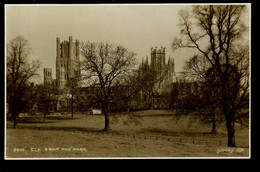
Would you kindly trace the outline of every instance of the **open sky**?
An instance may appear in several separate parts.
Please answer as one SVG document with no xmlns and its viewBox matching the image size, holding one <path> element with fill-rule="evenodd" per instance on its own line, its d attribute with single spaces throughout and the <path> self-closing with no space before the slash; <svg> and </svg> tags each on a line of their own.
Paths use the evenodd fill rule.
<svg viewBox="0 0 260 172">
<path fill-rule="evenodd" d="M 179 35 L 178 19 L 178 10 L 190 7 L 186 5 L 169 4 L 165 5 L 142 5 L 55 5 L 15 5 L 10 5 L 6 6 L 6 39 L 7 43 L 12 39 L 19 35 L 28 40 L 33 51 L 32 57 L 40 59 L 42 63 L 42 67 L 39 72 L 41 76 L 40 80 L 43 80 L 42 75 L 44 67 L 51 67 L 53 72 L 53 78 L 55 78 L 56 44 L 56 37 L 60 37 L 61 41 L 68 40 L 70 36 L 81 41 L 91 41 L 106 42 L 123 45 L 130 50 L 136 52 L 139 62 L 148 55 L 150 61 L 150 51 L 151 47 L 166 47 L 166 61 L 169 56 L 174 57 L 175 65 L 175 72 L 181 72 L 184 60 L 192 54 L 192 53 L 184 49 L 173 52 L 171 48 L 171 43 L 174 37 Z"/>
<path fill-rule="evenodd" d="M 187 8 L 187 6 L 177 5 L 92 5 L 56 6 L 52 5 L 46 6 L 24 5 L 16 6 L 10 5 L 6 7 L 6 39 L 7 43 L 16 36 L 20 35 L 29 41 L 33 52 L 32 57 L 40 59 L 42 63 L 41 74 L 43 73 L 42 68 L 45 67 L 51 67 L 53 72 L 53 78 L 55 78 L 56 43 L 56 37 L 60 37 L 61 41 L 66 40 L 71 36 L 75 39 L 82 41 L 97 41 L 106 42 L 123 45 L 130 50 L 136 52 L 138 60 L 141 62 L 142 57 L 146 58 L 147 55 L 150 59 L 150 51 L 151 47 L 166 47 L 166 60 L 170 56 L 174 58 L 176 66 L 176 71 L 181 71 L 183 58 L 187 56 L 185 52 L 179 52 L 173 53 L 171 49 L 171 44 L 173 37 L 179 34 L 178 21 L 178 11 L 182 8 Z"/>
</svg>

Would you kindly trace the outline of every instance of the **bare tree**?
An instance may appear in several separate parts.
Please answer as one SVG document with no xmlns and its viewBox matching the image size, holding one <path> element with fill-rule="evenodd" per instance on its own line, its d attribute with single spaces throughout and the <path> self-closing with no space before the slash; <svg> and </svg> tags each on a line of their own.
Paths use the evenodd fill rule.
<svg viewBox="0 0 260 172">
<path fill-rule="evenodd" d="M 18 36 L 10 41 L 10 42 L 7 46 L 7 50 L 6 54 L 7 60 L 6 66 L 7 72 L 7 101 L 10 113 L 11 113 L 14 123 L 13 127 L 16 128 L 17 123 L 17 119 L 20 113 L 21 113 L 31 97 L 31 79 L 39 74 L 37 72 L 40 66 L 40 61 L 35 61 L 29 62 L 29 57 L 31 54 L 31 49 L 29 46 L 29 42 L 22 37 L 23 36 Z"/>
<path fill-rule="evenodd" d="M 187 72 L 188 77 L 193 78 L 193 79 L 198 85 L 198 86 L 199 91 L 197 91 L 197 96 L 199 100 L 199 104 L 195 105 L 197 107 L 192 107 L 197 110 L 196 111 L 196 116 L 194 117 L 198 117 L 202 122 L 207 123 L 212 123 L 212 129 L 210 133 L 213 134 L 217 132 L 216 125 L 216 121 L 222 121 L 222 119 L 220 116 L 218 120 L 216 118 L 216 112 L 219 116 L 219 106 L 221 101 L 220 92 L 220 83 L 218 79 L 217 75 L 215 71 L 206 59 L 197 55 L 195 55 L 187 61 L 185 67 L 184 67 L 186 72 Z"/>
<path fill-rule="evenodd" d="M 207 59 L 211 66 L 215 71 L 220 82 L 221 96 L 221 108 L 225 118 L 228 137 L 228 146 L 236 146 L 235 139 L 235 122 L 241 122 L 244 117 L 248 116 L 248 110 L 249 86 L 249 46 L 248 41 L 242 38 L 247 34 L 247 28 L 241 19 L 241 15 L 243 15 L 246 7 L 242 5 L 200 5 L 198 6 L 193 6 L 193 9 L 191 13 L 184 11 L 180 11 L 181 24 L 180 24 L 182 39 L 175 38 L 172 45 L 174 50 L 177 48 L 193 48 L 201 54 L 203 58 Z"/>
<path fill-rule="evenodd" d="M 122 46 L 116 46 L 106 43 L 101 43 L 87 42 L 81 44 L 81 54 L 84 59 L 81 64 L 82 64 L 82 70 L 83 70 L 82 74 L 84 79 L 88 81 L 89 86 L 93 86 L 96 89 L 95 94 L 96 98 L 100 104 L 105 118 L 105 124 L 104 131 L 109 130 L 109 120 L 108 107 L 111 101 L 112 88 L 118 77 L 119 77 L 131 71 L 135 64 L 135 53 L 128 50 Z"/>
<path fill-rule="evenodd" d="M 224 121 L 222 116 L 223 116 L 220 112 L 220 97 L 219 93 L 220 89 L 218 82 L 215 81 L 216 77 L 210 72 L 213 70 L 207 70 L 203 71 L 205 64 L 202 66 L 198 66 L 198 64 L 204 64 L 196 57 L 198 56 L 194 56 L 186 62 L 185 69 L 186 70 L 181 73 L 176 80 L 173 85 L 171 96 L 171 109 L 174 110 L 175 114 L 174 118 L 178 121 L 181 117 L 189 115 L 188 126 L 191 126 L 195 121 L 204 124 L 211 124 L 212 126 L 210 134 L 214 134 L 217 133 L 216 124 Z"/>
<path fill-rule="evenodd" d="M 73 119 L 75 106 L 75 102 L 74 102 L 75 97 L 79 92 L 81 84 L 80 85 L 81 78 L 80 73 L 76 72 L 75 71 L 75 76 L 69 79 L 66 84 L 66 89 L 68 93 L 70 96 L 70 103 L 71 107 L 70 105 L 71 115 L 71 119 Z"/>
<path fill-rule="evenodd" d="M 117 94 L 113 94 L 113 104 L 117 104 L 117 103 L 121 102 L 123 109 L 129 114 L 130 111 L 137 102 L 137 99 L 142 88 L 142 86 L 140 82 L 139 83 L 138 72 L 137 70 L 132 70 L 131 72 L 121 76 L 121 77 L 118 78 L 114 86 L 113 87 L 113 92 Z"/>
<path fill-rule="evenodd" d="M 118 77 L 115 83 L 112 88 L 112 93 L 109 109 L 112 111 L 121 112 L 120 114 L 116 113 L 112 114 L 111 124 L 116 124 L 119 120 L 120 118 L 125 119 L 124 124 L 125 125 L 133 124 L 136 125 L 141 125 L 143 120 L 142 116 L 133 110 L 137 108 L 140 108 L 140 92 L 142 89 L 142 83 L 139 82 L 138 70 L 133 70 L 129 73 L 125 73 L 127 74 Z M 127 113 L 122 113 L 122 112 L 126 112 Z"/>
<path fill-rule="evenodd" d="M 165 70 L 162 71 L 162 74 L 158 73 L 154 68 L 150 67 L 149 67 L 144 70 L 145 69 L 140 69 L 138 78 L 138 82 L 140 83 L 142 93 L 146 95 L 148 99 L 148 108 L 151 109 L 152 109 L 152 99 L 155 95 L 160 94 L 164 91 L 164 85 L 167 74 L 167 71 Z"/>
<path fill-rule="evenodd" d="M 58 95 L 59 91 L 58 87 L 53 83 L 50 83 L 48 82 L 43 84 L 37 85 L 35 91 L 36 89 L 37 97 L 36 102 L 38 106 L 38 110 L 43 113 L 43 122 L 47 121 L 46 120 L 46 116 L 49 115 L 50 115 L 51 112 L 54 111 L 54 106 L 56 106 L 55 100 L 56 100 L 55 96 Z"/>
</svg>

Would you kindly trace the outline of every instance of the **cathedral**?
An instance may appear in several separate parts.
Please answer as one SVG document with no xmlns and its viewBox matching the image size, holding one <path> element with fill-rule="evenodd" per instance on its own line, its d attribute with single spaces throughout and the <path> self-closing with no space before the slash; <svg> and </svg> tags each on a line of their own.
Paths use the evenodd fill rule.
<svg viewBox="0 0 260 172">
<path fill-rule="evenodd" d="M 152 46 L 151 50 L 150 59 L 150 64 L 148 61 L 148 57 L 146 57 L 145 63 L 142 58 L 142 63 L 139 67 L 139 71 L 142 73 L 149 70 L 155 71 L 157 79 L 154 88 L 152 97 L 148 98 L 149 96 L 144 92 L 141 93 L 141 102 L 143 102 L 142 108 L 160 109 L 167 108 L 169 102 L 168 98 L 172 87 L 173 81 L 175 74 L 175 70 L 174 59 L 169 56 L 167 63 L 166 60 L 166 56 L 165 47 L 157 48 L 158 47 L 153 48 Z M 149 106 L 149 101 L 151 101 Z"/>
<path fill-rule="evenodd" d="M 63 88 L 66 88 L 66 84 L 69 80 L 77 75 L 80 75 L 80 61 L 79 56 L 80 52 L 79 47 L 79 41 L 77 40 L 74 42 L 72 37 L 70 36 L 68 41 L 66 40 L 61 42 L 59 37 L 56 38 L 56 79 L 52 79 L 52 68 L 44 68 L 43 73 L 44 71 L 44 84 L 49 83 L 53 84 L 61 90 L 62 90 L 63 94 L 67 91 Z M 65 107 L 68 102 L 63 96 L 64 95 L 56 95 L 56 99 L 55 103 L 54 110 L 58 110 L 63 106 Z"/>
<path fill-rule="evenodd" d="M 145 109 L 164 109 L 168 107 L 169 100 L 169 96 L 172 86 L 175 73 L 174 59 L 169 56 L 166 60 L 166 54 L 165 47 L 158 48 L 156 47 L 151 47 L 150 62 L 149 64 L 148 60 L 148 56 L 145 61 L 142 58 L 142 62 L 139 67 L 139 72 L 143 73 L 151 71 L 155 72 L 155 76 L 158 78 L 154 82 L 154 86 L 152 96 L 147 94 L 148 93 L 142 90 L 140 94 L 141 99 L 140 100 L 141 102 L 138 108 Z M 79 57 L 80 55 L 79 44 L 78 40 L 74 41 L 70 35 L 68 42 L 67 39 L 61 42 L 59 36 L 56 40 L 56 79 L 52 79 L 52 68 L 44 68 L 44 83 L 51 83 L 60 89 L 65 91 L 62 92 L 65 93 L 66 83 L 72 78 L 81 73 L 80 70 L 80 61 Z M 56 109 L 66 104 L 66 100 L 61 95 L 57 95 L 57 104 Z"/>
<path fill-rule="evenodd" d="M 80 55 L 79 48 L 79 41 L 77 40 L 73 43 L 73 39 L 70 35 L 69 40 L 69 41 L 66 40 L 62 42 L 60 42 L 60 37 L 56 38 L 56 79 L 52 79 L 52 69 L 50 68 L 44 68 L 44 83 L 51 82 L 52 82 L 61 89 L 65 87 L 67 81 L 68 81 L 75 76 L 75 75 L 80 74 L 80 64 L 79 53 Z"/>
</svg>

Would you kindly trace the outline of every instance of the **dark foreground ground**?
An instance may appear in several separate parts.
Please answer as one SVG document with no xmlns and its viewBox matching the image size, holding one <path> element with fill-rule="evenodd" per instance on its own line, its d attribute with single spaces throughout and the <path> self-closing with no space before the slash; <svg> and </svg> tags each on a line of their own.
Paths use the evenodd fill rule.
<svg viewBox="0 0 260 172">
<path fill-rule="evenodd" d="M 111 125 L 111 130 L 107 132 L 102 132 L 104 125 L 104 117 L 101 115 L 92 115 L 76 114 L 73 120 L 69 115 L 58 116 L 54 116 L 47 118 L 46 122 L 42 123 L 39 119 L 35 120 L 27 120 L 27 122 L 19 123 L 17 129 L 12 129 L 12 123 L 7 120 L 6 127 L 6 158 L 174 158 L 179 157 L 183 158 L 200 157 L 249 157 L 249 129 L 237 125 L 236 132 L 236 138 L 237 148 L 231 148 L 226 146 L 226 142 L 227 138 L 225 128 L 222 124 L 218 126 L 218 133 L 214 135 L 209 134 L 210 126 L 206 126 L 195 122 L 190 126 L 188 125 L 189 117 L 182 118 L 177 122 L 171 114 L 165 111 L 145 111 L 140 113 L 142 117 L 142 125 L 135 125 L 131 123 L 125 125 L 126 117 L 122 116 Z"/>
</svg>

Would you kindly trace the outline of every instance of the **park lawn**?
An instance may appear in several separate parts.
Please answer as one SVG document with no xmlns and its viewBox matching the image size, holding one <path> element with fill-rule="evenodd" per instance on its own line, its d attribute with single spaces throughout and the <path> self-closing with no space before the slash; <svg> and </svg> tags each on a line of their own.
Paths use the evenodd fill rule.
<svg viewBox="0 0 260 172">
<path fill-rule="evenodd" d="M 166 112 L 160 111 L 146 111 L 141 113 L 143 117 L 143 121 L 142 125 L 123 125 L 124 120 L 124 116 L 120 118 L 117 123 L 111 125 L 111 131 L 107 132 L 102 132 L 104 125 L 104 117 L 101 115 L 94 115 L 92 116 L 80 114 L 76 114 L 74 119 L 64 118 L 62 120 L 49 118 L 45 123 L 19 123 L 17 129 L 11 129 L 11 121 L 7 121 L 6 140 L 6 158 L 101 158 L 132 157 L 136 158 L 145 157 L 171 158 L 178 157 L 249 157 L 249 137 L 248 128 L 237 127 L 236 132 L 236 138 L 237 148 L 228 148 L 226 145 L 226 133 L 224 125 L 218 126 L 218 135 L 207 134 L 210 130 L 210 126 L 197 124 L 187 127 L 186 123 L 188 119 L 183 118 L 177 122 L 173 119 L 173 116 Z M 17 152 L 15 148 L 22 148 Z"/>
<path fill-rule="evenodd" d="M 52 131 L 40 130 L 18 129 L 7 129 L 7 136 L 6 157 L 11 158 L 75 158 L 79 157 L 84 158 L 100 158 L 104 157 L 108 158 L 125 157 L 134 157 L 138 158 L 143 157 L 162 157 L 166 158 L 177 157 L 243 157 L 248 156 L 248 148 L 243 148 L 243 152 L 237 152 L 237 148 L 233 149 L 233 152 L 224 152 L 218 153 L 218 150 L 228 149 L 226 146 L 221 146 L 201 144 L 182 143 L 165 140 L 146 139 L 138 137 L 116 135 L 106 134 L 76 131 L 75 132 L 67 131 Z M 24 150 L 16 152 L 15 148 L 21 148 Z"/>
</svg>

